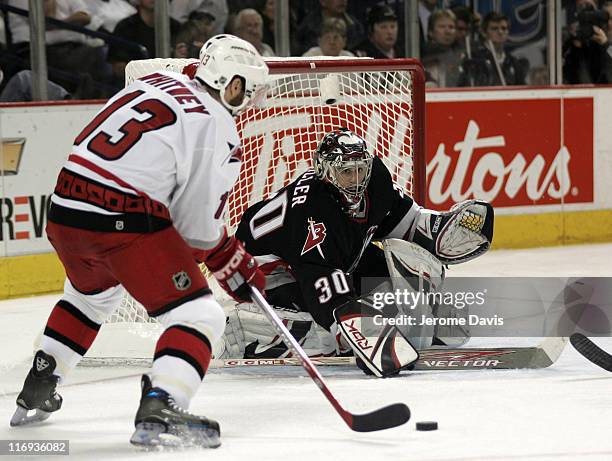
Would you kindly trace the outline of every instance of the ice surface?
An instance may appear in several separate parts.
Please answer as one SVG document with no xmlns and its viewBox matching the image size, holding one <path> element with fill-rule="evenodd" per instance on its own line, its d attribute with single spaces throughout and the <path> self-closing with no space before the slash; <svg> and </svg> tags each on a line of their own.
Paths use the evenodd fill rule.
<svg viewBox="0 0 612 461">
<path fill-rule="evenodd" d="M 128 444 L 139 397 L 139 376 L 144 370 L 133 368 L 116 369 L 79 367 L 61 389 L 65 406 L 46 422 L 34 427 L 10 428 L 8 422 L 15 408 L 15 398 L 30 363 L 33 342 L 59 294 L 0 302 L 0 416 L 0 439 L 69 439 L 72 459 L 99 460 L 134 460 L 138 459 L 173 460 L 338 460 L 553 460 L 612 460 L 612 375 L 585 360 L 568 345 L 559 361 L 549 369 L 526 371 L 405 372 L 401 377 L 383 380 L 365 377 L 360 371 L 341 367 L 320 368 L 336 396 L 351 412 L 365 412 L 393 402 L 406 402 L 414 415 L 408 425 L 378 433 L 358 434 L 349 430 L 300 367 L 284 368 L 265 367 L 237 370 L 210 370 L 190 409 L 220 420 L 223 446 L 217 450 L 188 450 L 181 452 L 142 452 Z M 582 246 L 528 250 L 494 251 L 479 259 L 452 270 L 449 275 L 487 275 L 612 276 L 612 245 L 586 245 Z M 439 431 L 417 433 L 413 423 L 422 420 L 438 420 Z M 608 338 L 594 341 L 612 352 L 612 340 Z"/>
</svg>

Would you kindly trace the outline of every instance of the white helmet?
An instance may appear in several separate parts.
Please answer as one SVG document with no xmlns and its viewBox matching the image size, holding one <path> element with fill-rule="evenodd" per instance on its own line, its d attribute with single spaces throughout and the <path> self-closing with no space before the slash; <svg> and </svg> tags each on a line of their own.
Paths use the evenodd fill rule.
<svg viewBox="0 0 612 461">
<path fill-rule="evenodd" d="M 242 39 L 228 34 L 221 34 L 211 38 L 202 46 L 199 56 L 200 62 L 194 76 L 220 92 L 221 102 L 235 115 L 244 109 L 253 98 L 258 90 L 262 90 L 265 86 L 268 74 L 268 67 L 254 46 Z M 242 77 L 245 85 L 245 96 L 240 106 L 232 106 L 226 102 L 224 96 L 226 88 L 235 76 Z"/>
</svg>

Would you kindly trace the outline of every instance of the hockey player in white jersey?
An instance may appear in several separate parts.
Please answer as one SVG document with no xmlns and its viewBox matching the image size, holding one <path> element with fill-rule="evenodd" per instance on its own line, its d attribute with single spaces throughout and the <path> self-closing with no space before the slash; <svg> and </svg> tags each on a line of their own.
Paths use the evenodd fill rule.
<svg viewBox="0 0 612 461">
<path fill-rule="evenodd" d="M 63 296 L 51 312 L 32 368 L 17 399 L 17 410 L 10 423 L 15 426 L 42 420 L 61 407 L 62 399 L 55 389 L 89 349 L 102 323 L 120 302 L 124 286 L 165 328 L 156 345 L 152 372 L 142 377 L 142 395 L 131 442 L 140 445 L 185 443 L 211 447 L 220 446 L 218 422 L 186 412 L 207 370 L 211 356 L 211 345 L 221 337 L 225 323 L 224 311 L 214 298 L 196 262 L 205 262 L 223 288 L 237 300 L 250 300 L 248 283 L 263 289 L 264 277 L 251 255 L 246 253 L 240 241 L 227 235 L 223 221 L 226 200 L 241 170 L 241 148 L 234 118 L 265 84 L 269 69 L 254 47 L 245 41 L 229 35 L 218 35 L 204 44 L 194 77 L 163 71 L 142 77 L 114 96 L 76 138 L 71 152 L 58 178 L 49 213 L 47 233 L 65 268 L 67 276 Z"/>
</svg>

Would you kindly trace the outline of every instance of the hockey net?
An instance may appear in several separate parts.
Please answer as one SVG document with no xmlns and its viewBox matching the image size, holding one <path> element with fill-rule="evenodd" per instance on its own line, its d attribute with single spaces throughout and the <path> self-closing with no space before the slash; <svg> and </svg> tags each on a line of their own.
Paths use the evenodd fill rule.
<svg viewBox="0 0 612 461">
<path fill-rule="evenodd" d="M 248 206 L 268 197 L 311 166 L 312 155 L 323 135 L 332 130 L 345 127 L 363 136 L 370 150 L 382 159 L 392 174 L 395 184 L 405 193 L 424 204 L 425 184 L 424 134 L 424 71 L 419 61 L 408 59 L 378 60 L 367 58 L 349 59 L 327 58 L 316 59 L 276 58 L 267 62 L 270 69 L 270 83 L 264 99 L 243 113 L 237 120 L 237 128 L 242 141 L 243 163 L 240 175 L 228 201 L 227 224 L 230 232 L 235 229 L 242 214 Z M 155 338 L 155 322 L 147 316 L 145 309 L 128 294 L 102 329 L 127 331 L 133 334 L 119 341 L 114 340 L 114 335 L 100 335 L 89 354 L 93 357 L 141 356 L 141 339 L 147 344 L 144 349 L 152 351 L 151 338 Z M 199 61 L 186 59 L 153 59 L 130 62 L 126 69 L 126 85 L 143 76 L 162 70 L 181 72 L 188 65 L 194 65 Z M 130 337 L 137 337 L 133 347 L 126 345 Z M 214 293 L 225 300 L 229 299 L 213 288 Z"/>
</svg>

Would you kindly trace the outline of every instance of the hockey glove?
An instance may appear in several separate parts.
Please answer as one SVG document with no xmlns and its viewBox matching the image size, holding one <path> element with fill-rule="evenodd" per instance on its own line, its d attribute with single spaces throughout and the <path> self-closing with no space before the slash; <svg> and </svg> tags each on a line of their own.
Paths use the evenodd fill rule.
<svg viewBox="0 0 612 461">
<path fill-rule="evenodd" d="M 250 290 L 248 285 L 252 285 L 263 292 L 265 285 L 265 276 L 259 268 L 257 263 L 253 257 L 246 251 L 242 243 L 234 237 L 226 237 L 224 241 L 208 254 L 205 260 L 205 263 L 223 289 L 238 302 L 242 302 L 251 301 Z"/>
<path fill-rule="evenodd" d="M 439 212 L 425 209 L 421 209 L 408 238 L 403 239 L 416 243 L 431 252 L 444 264 L 456 264 L 465 262 L 477 257 L 484 253 L 490 248 L 493 237 L 494 211 L 489 203 L 478 200 L 468 200 L 455 205 L 447 212 Z"/>
</svg>

